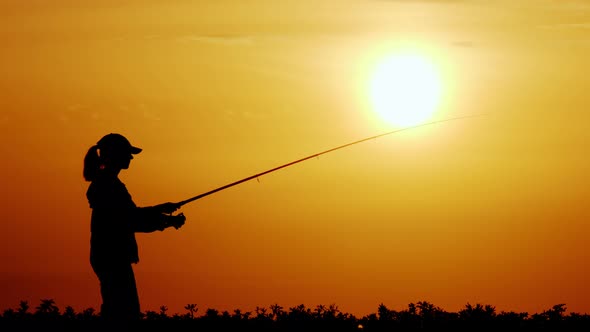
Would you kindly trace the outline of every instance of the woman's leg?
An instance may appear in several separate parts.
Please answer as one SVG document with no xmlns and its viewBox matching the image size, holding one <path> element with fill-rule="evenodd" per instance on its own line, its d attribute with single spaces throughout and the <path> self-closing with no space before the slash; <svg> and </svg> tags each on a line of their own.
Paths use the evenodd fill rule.
<svg viewBox="0 0 590 332">
<path fill-rule="evenodd" d="M 126 320 L 124 321 L 136 320 L 140 318 L 140 308 L 139 301 L 134 274 L 131 264 L 120 264 L 116 265 L 98 264 L 93 264 L 93 268 L 100 282 L 101 296 L 103 302 L 101 306 L 101 316 L 108 320 Z"/>
</svg>

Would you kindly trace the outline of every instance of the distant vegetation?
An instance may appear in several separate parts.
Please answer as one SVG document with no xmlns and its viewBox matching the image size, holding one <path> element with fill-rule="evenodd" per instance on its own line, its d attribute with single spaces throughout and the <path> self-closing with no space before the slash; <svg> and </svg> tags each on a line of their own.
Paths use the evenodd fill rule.
<svg viewBox="0 0 590 332">
<path fill-rule="evenodd" d="M 313 308 L 309 308 L 302 304 L 291 308 L 285 308 L 277 304 L 267 307 L 257 307 L 253 312 L 237 309 L 232 312 L 225 311 L 221 312 L 211 307 L 201 311 L 196 304 L 186 304 L 186 313 L 169 315 L 167 306 L 161 306 L 159 312 L 149 311 L 142 313 L 142 319 L 134 324 L 134 328 L 167 331 L 356 331 L 399 331 L 430 330 L 498 331 L 521 330 L 590 331 L 590 315 L 577 313 L 566 314 L 566 304 L 558 304 L 540 313 L 530 314 L 526 312 L 497 312 L 493 305 L 467 304 L 459 312 L 448 312 L 426 301 L 415 303 L 410 303 L 406 309 L 398 311 L 387 308 L 383 303 L 379 305 L 376 312 L 363 317 L 358 317 L 341 311 L 337 305 L 318 305 Z M 31 308 L 27 301 L 21 301 L 17 308 L 10 308 L 3 311 L 0 317 L 0 331 L 99 331 L 104 326 L 99 313 L 91 307 L 77 313 L 71 306 L 64 307 L 63 312 L 52 299 L 42 299 L 36 308 Z"/>
</svg>

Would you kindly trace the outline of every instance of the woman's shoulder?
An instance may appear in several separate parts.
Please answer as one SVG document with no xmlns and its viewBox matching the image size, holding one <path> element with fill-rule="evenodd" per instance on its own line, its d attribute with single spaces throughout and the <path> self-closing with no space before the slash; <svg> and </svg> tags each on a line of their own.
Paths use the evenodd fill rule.
<svg viewBox="0 0 590 332">
<path fill-rule="evenodd" d="M 100 177 L 91 182 L 87 190 L 86 195 L 91 205 L 91 206 L 102 201 L 115 201 L 123 199 L 127 200 L 130 197 L 125 186 L 118 178 L 100 178 Z"/>
</svg>

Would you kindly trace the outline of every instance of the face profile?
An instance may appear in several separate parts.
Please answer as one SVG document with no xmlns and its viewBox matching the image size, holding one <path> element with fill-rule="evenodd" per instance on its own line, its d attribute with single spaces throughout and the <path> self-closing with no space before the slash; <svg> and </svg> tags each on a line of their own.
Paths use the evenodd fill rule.
<svg viewBox="0 0 590 332">
<path fill-rule="evenodd" d="M 109 166 L 116 169 L 128 169 L 130 165 L 131 160 L 134 159 L 133 155 L 129 153 L 123 152 L 116 152 L 111 154 L 107 154 L 106 160 L 105 163 L 110 164 Z"/>
<path fill-rule="evenodd" d="M 142 149 L 133 146 L 123 135 L 112 133 L 106 135 L 99 140 L 97 144 L 98 149 L 98 153 L 102 160 L 102 169 L 107 169 L 111 168 L 116 171 L 123 169 L 128 169 L 130 165 L 130 162 L 133 158 L 133 154 L 141 153 Z"/>
</svg>

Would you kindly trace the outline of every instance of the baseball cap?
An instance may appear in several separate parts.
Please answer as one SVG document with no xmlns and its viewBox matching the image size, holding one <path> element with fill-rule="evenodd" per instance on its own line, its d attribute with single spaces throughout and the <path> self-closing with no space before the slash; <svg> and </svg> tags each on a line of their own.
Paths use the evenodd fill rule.
<svg viewBox="0 0 590 332">
<path fill-rule="evenodd" d="M 136 147 L 132 146 L 130 142 L 123 135 L 115 133 L 110 133 L 101 138 L 97 143 L 98 148 L 107 150 L 127 152 L 132 154 L 136 154 L 140 153 L 143 149 Z"/>
</svg>

